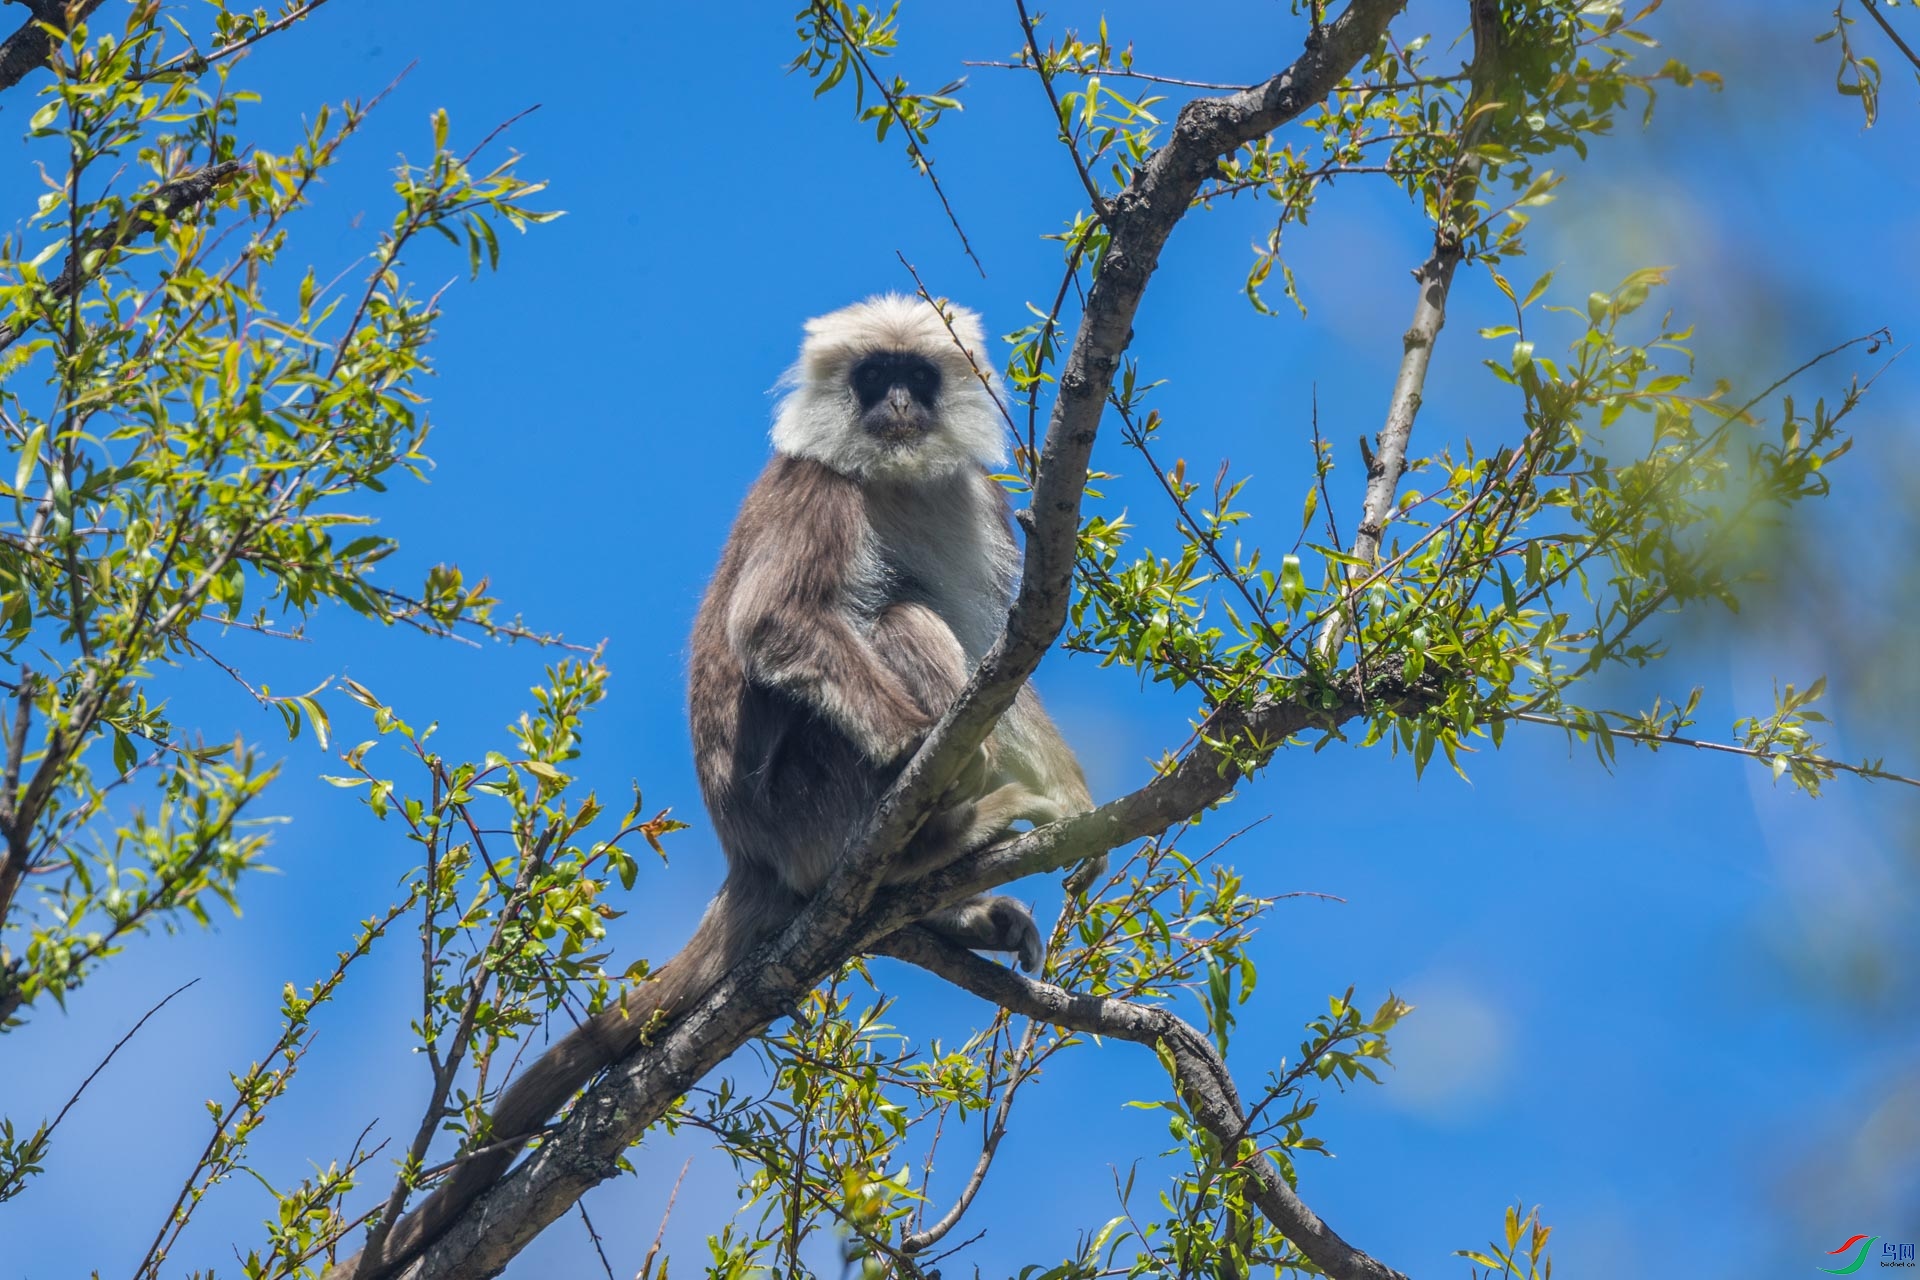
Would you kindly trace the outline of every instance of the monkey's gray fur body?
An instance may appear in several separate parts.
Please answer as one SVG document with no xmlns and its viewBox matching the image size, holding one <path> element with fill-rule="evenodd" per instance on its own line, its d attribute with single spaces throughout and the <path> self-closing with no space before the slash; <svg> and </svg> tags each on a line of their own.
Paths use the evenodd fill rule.
<svg viewBox="0 0 1920 1280">
<path fill-rule="evenodd" d="M 691 645 L 689 707 L 697 773 L 729 870 L 688 945 L 650 980 L 555 1045 L 501 1094 L 492 1117 L 491 1148 L 461 1164 L 417 1210 L 396 1224 L 375 1259 L 363 1255 L 328 1274 L 362 1280 L 390 1276 L 425 1247 L 509 1166 L 520 1145 L 598 1072 L 632 1049 L 660 1015 L 670 1017 L 789 920 L 825 881 L 886 790 L 1001 631 L 1019 567 L 1003 492 L 986 469 L 1001 458 L 1002 417 L 983 377 L 985 342 L 974 313 L 889 294 L 809 322 L 799 362 L 787 373 L 773 436 L 776 454 L 745 500 L 697 618 Z M 907 881 L 1001 837 L 1016 820 L 1042 823 L 1092 808 L 1080 766 L 1030 689 L 1024 687 L 968 771 L 886 872 L 889 882 Z M 969 947 L 1013 952 L 1029 969 L 1041 962 L 1041 937 L 1027 909 L 1009 897 L 983 896 L 936 913 L 924 923 Z"/>
</svg>

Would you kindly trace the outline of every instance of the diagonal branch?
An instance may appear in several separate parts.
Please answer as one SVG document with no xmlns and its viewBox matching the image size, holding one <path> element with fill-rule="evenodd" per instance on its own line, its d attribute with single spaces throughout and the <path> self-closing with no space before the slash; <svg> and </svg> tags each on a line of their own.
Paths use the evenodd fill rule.
<svg viewBox="0 0 1920 1280">
<path fill-rule="evenodd" d="M 1013 1103 L 1021 1085 L 1030 1078 L 1034 1068 L 1031 1062 L 1041 1023 L 1030 1020 L 1018 1047 L 1013 1054 L 1013 1064 L 973 1171 L 948 1212 L 932 1225 L 903 1237 L 900 1251 L 910 1255 L 924 1252 L 945 1238 L 963 1218 L 982 1188 L 1000 1145 L 1008 1130 L 1008 1123 Z M 930 1170 L 932 1156 L 928 1157 Z"/>
<path fill-rule="evenodd" d="M 1203 1033 L 1166 1009 L 1068 990 L 1027 978 L 915 927 L 888 938 L 878 950 L 926 969 L 992 1003 L 1041 1022 L 1166 1050 L 1179 1089 L 1202 1124 L 1233 1154 L 1248 1133 L 1249 1121 L 1228 1068 Z M 1403 1275 L 1346 1242 L 1301 1200 L 1272 1161 L 1262 1152 L 1242 1158 L 1239 1167 L 1249 1177 L 1252 1198 L 1266 1216 L 1308 1259 L 1335 1280 L 1407 1280 Z"/>
<path fill-rule="evenodd" d="M 523 1163 L 473 1204 L 401 1274 L 411 1280 L 494 1275 L 592 1186 L 614 1175 L 631 1144 L 707 1072 L 793 1007 L 800 996 L 874 941 L 988 883 L 1065 865 L 1185 818 L 1224 794 L 1238 777 L 1204 745 L 1148 787 L 1091 813 L 1053 825 L 924 881 L 878 894 L 881 866 L 918 826 L 1051 647 L 1065 621 L 1078 547 L 1081 497 L 1109 386 L 1132 336 L 1134 318 L 1165 242 L 1222 156 L 1294 119 L 1322 100 L 1379 40 L 1406 0 L 1353 0 L 1290 67 L 1253 89 L 1185 105 L 1167 141 L 1111 200 L 1110 241 L 1062 373 L 1034 487 L 1021 588 L 1000 639 L 895 785 L 828 884 L 782 932 L 723 977 L 580 1097 L 568 1117 Z M 1343 720 L 1359 713 L 1358 691 L 1323 704 L 1316 689 L 1313 704 L 1225 710 L 1215 717 L 1222 734 L 1254 727 L 1274 743 L 1311 724 Z M 1372 707 L 1394 701 L 1392 689 L 1368 689 Z"/>
<path fill-rule="evenodd" d="M 850 854 L 808 912 L 816 927 L 840 933 L 871 900 L 883 861 L 918 828 L 1052 646 L 1065 621 L 1078 549 L 1081 501 L 1091 452 L 1113 378 L 1132 337 L 1134 320 L 1163 246 L 1222 155 L 1289 122 L 1326 97 L 1355 63 L 1374 46 L 1406 0 L 1353 0 L 1290 67 L 1257 87 L 1225 97 L 1197 99 L 1181 109 L 1166 145 L 1154 152 L 1109 204 L 1110 240 L 1061 375 L 1032 493 L 1021 585 L 1004 630 L 961 694 L 901 774 Z"/>
<path fill-rule="evenodd" d="M 931 185 L 966 254 L 984 279 L 986 274 L 934 170 L 933 162 L 916 133 L 916 127 L 907 120 L 894 93 L 873 68 L 863 48 L 841 21 L 831 5 L 814 0 L 810 9 L 830 23 L 856 62 L 861 73 L 881 96 L 888 112 L 901 128 L 910 156 Z"/>
<path fill-rule="evenodd" d="M 632 1143 L 698 1080 L 777 1019 L 789 1015 L 798 1000 L 852 956 L 943 906 L 1026 875 L 1060 869 L 1183 821 L 1226 795 L 1240 777 L 1203 741 L 1171 769 L 1141 789 L 1094 811 L 1041 828 L 916 882 L 890 889 L 835 933 L 818 924 L 845 906 L 823 895 L 782 932 L 697 998 L 654 1038 L 583 1093 L 568 1116 L 526 1160 L 479 1199 L 401 1275 L 410 1280 L 443 1280 L 494 1275 L 592 1186 L 616 1174 Z M 1377 678 L 1363 693 L 1351 677 L 1324 706 L 1322 690 L 1303 690 L 1301 700 L 1223 709 L 1208 720 L 1203 736 L 1213 741 L 1252 734 L 1273 745 L 1309 727 L 1335 728 L 1363 712 L 1393 708 L 1407 713 L 1440 700 L 1438 687 Z"/>
<path fill-rule="evenodd" d="M 70 29 L 67 6 L 55 0 L 20 0 L 34 15 L 0 45 L 0 93 L 12 87 L 29 74 L 47 63 L 53 51 L 53 39 L 48 28 Z M 72 9 L 71 21 L 82 22 L 101 4 L 103 0 L 80 0 Z"/>
<path fill-rule="evenodd" d="M 1861 0 L 1863 6 L 1875 22 L 1880 26 L 1884 33 L 1916 69 L 1920 71 L 1920 55 L 1899 33 L 1880 10 L 1875 0 Z"/>
<path fill-rule="evenodd" d="M 1022 0 L 1016 0 L 1016 7 L 1026 42 L 1027 52 L 1050 103 L 1061 141 L 1068 150 L 1083 186 L 1089 196 L 1095 216 L 1103 224 L 1109 220 L 1111 211 L 1067 127 L 1066 116 L 1054 87 L 1052 73 L 1048 70 L 1045 57 L 1039 50 L 1033 24 Z"/>
</svg>

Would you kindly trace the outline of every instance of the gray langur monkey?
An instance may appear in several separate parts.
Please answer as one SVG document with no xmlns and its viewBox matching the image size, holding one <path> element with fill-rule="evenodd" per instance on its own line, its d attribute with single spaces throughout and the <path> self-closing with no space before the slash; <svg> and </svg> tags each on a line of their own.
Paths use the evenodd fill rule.
<svg viewBox="0 0 1920 1280">
<path fill-rule="evenodd" d="M 986 468 L 1002 458 L 1004 418 L 968 353 L 986 350 L 976 315 L 901 295 L 883 295 L 811 321 L 772 431 L 776 455 L 744 503 L 695 626 L 691 674 L 691 716 L 700 784 L 736 881 L 757 915 L 784 919 L 824 883 L 845 847 L 1002 629 L 1020 565 L 1004 492 Z M 1093 807 L 1080 766 L 1028 685 L 997 724 L 969 775 L 887 869 L 889 881 L 907 880 L 997 839 L 1017 820 L 1046 823 Z M 1028 970 L 1040 965 L 1040 933 L 1025 908 L 1008 897 L 980 897 L 937 914 L 923 923 L 970 948 L 1013 952 Z"/>
<path fill-rule="evenodd" d="M 1003 457 L 1001 411 L 967 353 L 986 350 L 976 315 L 901 295 L 883 295 L 808 322 L 799 361 L 788 371 L 773 433 L 775 455 L 745 500 L 699 612 L 691 642 L 690 717 L 699 785 L 729 865 L 726 878 L 686 947 L 651 979 L 556 1044 L 502 1093 L 491 1119 L 490 1147 L 460 1164 L 421 1207 L 396 1224 L 375 1258 L 362 1254 L 331 1275 L 366 1280 L 390 1276 L 425 1247 L 510 1164 L 520 1146 L 579 1089 L 786 923 L 821 886 L 888 788 L 1001 632 L 1020 564 L 1003 491 L 986 468 Z M 889 883 L 906 882 L 1005 836 L 1015 821 L 1043 824 L 1093 807 L 1081 768 L 1029 686 L 1023 687 L 974 760 L 885 873 Z M 1008 897 L 982 896 L 935 913 L 922 923 L 968 948 L 1011 952 L 1029 970 L 1042 962 L 1041 935 L 1026 907 Z M 1075 874 L 1080 885 L 1098 873 L 1097 861 Z"/>
</svg>

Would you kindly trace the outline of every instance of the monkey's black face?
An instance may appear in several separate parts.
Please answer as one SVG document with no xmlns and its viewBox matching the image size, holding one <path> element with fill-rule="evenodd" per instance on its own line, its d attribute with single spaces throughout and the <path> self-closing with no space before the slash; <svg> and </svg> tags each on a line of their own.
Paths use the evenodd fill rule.
<svg viewBox="0 0 1920 1280">
<path fill-rule="evenodd" d="M 940 371 L 930 360 L 918 355 L 896 352 L 882 352 L 864 357 L 852 369 L 849 382 L 859 402 L 861 426 L 868 434 L 891 443 L 906 443 L 932 432 L 938 421 L 935 409 L 941 383 Z"/>
</svg>

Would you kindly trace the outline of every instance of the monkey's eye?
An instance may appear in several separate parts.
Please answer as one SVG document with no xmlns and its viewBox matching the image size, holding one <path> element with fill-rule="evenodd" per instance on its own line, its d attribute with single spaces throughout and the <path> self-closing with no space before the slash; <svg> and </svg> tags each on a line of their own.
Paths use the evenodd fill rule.
<svg viewBox="0 0 1920 1280">
<path fill-rule="evenodd" d="M 939 389 L 940 379 L 938 372 L 931 364 L 917 363 L 908 366 L 905 372 L 905 380 L 912 395 L 923 403 L 931 403 Z"/>
<path fill-rule="evenodd" d="M 877 363 L 870 361 L 864 361 L 853 370 L 851 380 L 853 388 L 864 399 L 876 398 L 885 391 L 888 382 L 887 371 Z"/>
</svg>

